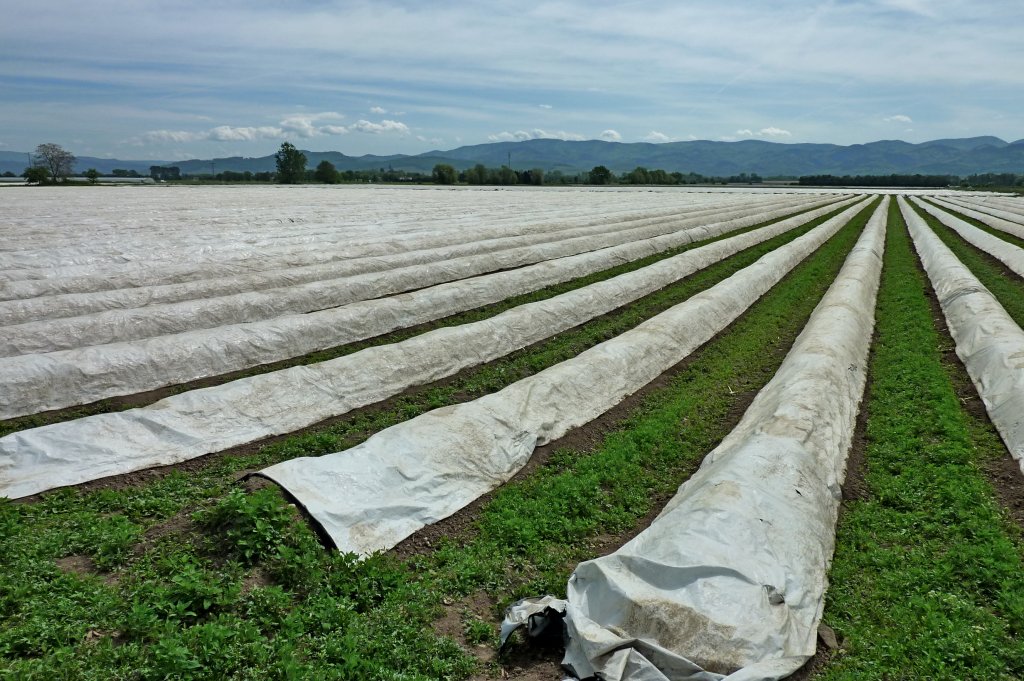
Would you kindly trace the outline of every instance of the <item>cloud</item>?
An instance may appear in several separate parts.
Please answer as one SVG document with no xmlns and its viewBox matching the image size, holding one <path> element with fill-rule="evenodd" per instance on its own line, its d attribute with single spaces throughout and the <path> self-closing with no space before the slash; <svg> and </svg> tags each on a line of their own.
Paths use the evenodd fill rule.
<svg viewBox="0 0 1024 681">
<path fill-rule="evenodd" d="M 762 128 L 760 130 L 754 131 L 750 129 L 739 129 L 734 134 L 735 136 L 746 137 L 790 137 L 793 135 L 790 131 L 771 126 Z"/>
<path fill-rule="evenodd" d="M 409 134 L 410 130 L 406 124 L 396 121 L 385 119 L 381 120 L 380 123 L 375 123 L 362 119 L 348 127 L 348 132 L 360 132 L 370 134 L 397 133 L 403 135 Z"/>
<path fill-rule="evenodd" d="M 608 129 L 603 131 L 600 135 L 600 139 L 613 142 L 617 142 L 621 141 L 622 137 L 620 133 L 612 129 Z"/>
<path fill-rule="evenodd" d="M 389 113 L 387 110 L 378 106 L 374 106 L 369 109 L 370 113 L 381 115 Z"/>
<path fill-rule="evenodd" d="M 538 107 L 543 109 L 547 109 L 549 110 L 553 108 L 552 105 L 546 104 L 539 104 Z"/>
<path fill-rule="evenodd" d="M 563 131 L 547 131 L 535 128 L 529 131 L 519 130 L 512 132 L 505 131 L 495 134 L 489 135 L 488 140 L 493 142 L 510 141 L 524 141 L 534 139 L 559 139 L 569 141 L 580 141 L 585 139 L 584 136 L 574 133 Z"/>
<path fill-rule="evenodd" d="M 883 118 L 883 122 L 896 122 L 900 123 L 909 124 L 913 122 L 911 117 L 901 114 L 895 114 L 897 115 L 890 116 Z"/>
<path fill-rule="evenodd" d="M 644 140 L 649 142 L 656 143 L 664 143 L 673 141 L 673 139 L 667 135 L 661 132 L 652 130 L 649 134 L 644 137 Z"/>
</svg>

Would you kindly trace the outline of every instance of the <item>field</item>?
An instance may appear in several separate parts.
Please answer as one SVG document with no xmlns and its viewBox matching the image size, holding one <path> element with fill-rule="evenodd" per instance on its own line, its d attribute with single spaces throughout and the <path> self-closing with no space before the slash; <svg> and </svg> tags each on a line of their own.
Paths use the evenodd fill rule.
<svg viewBox="0 0 1024 681">
<path fill-rule="evenodd" d="M 237 187 L 10 188 L 0 222 L 0 677 L 15 679 L 560 679 L 563 654 L 576 676 L 705 671 L 698 678 L 898 679 L 1024 679 L 1024 199 L 990 193 L 642 188 L 477 190 L 363 186 Z M 499 654 L 499 626 L 507 608 L 525 599 L 513 612 L 549 616 L 552 625 L 537 637 L 514 632 Z"/>
</svg>

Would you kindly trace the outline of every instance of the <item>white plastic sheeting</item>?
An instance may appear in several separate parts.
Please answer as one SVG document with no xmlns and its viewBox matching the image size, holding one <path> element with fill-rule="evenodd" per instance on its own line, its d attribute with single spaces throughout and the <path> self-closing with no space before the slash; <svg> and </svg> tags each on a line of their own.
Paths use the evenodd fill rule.
<svg viewBox="0 0 1024 681">
<path fill-rule="evenodd" d="M 931 215 L 961 236 L 964 240 L 999 260 L 1009 269 L 1018 275 L 1024 278 L 1024 250 L 1002 239 L 992 235 L 966 222 L 927 203 L 915 198 L 914 202 Z"/>
<path fill-rule="evenodd" d="M 131 394 L 265 364 L 380 335 L 401 328 L 416 325 L 549 286 L 696 241 L 709 238 L 790 213 L 789 209 L 779 209 L 755 217 L 739 218 L 512 270 L 454 282 L 382 299 L 366 301 L 308 314 L 288 315 L 261 322 L 194 331 L 131 343 L 120 343 L 49 353 L 0 358 L 0 418 L 5 418 L 86 403 L 111 396 Z M 851 198 L 797 216 L 796 220 L 812 219 L 852 202 Z"/>
<path fill-rule="evenodd" d="M 344 259 L 313 265 L 290 265 L 283 268 L 163 285 L 35 297 L 24 300 L 0 301 L 0 326 L 90 314 L 107 310 L 134 308 L 286 287 L 424 264 L 578 237 L 598 235 L 642 227 L 663 226 L 662 233 L 696 225 L 712 216 L 717 221 L 754 214 L 762 210 L 761 206 L 744 204 L 689 211 L 653 218 L 647 217 L 512 236 L 490 237 L 475 235 L 474 241 L 449 243 L 458 237 L 464 240 L 466 235 L 427 235 L 395 240 L 377 246 L 404 251 L 399 253 L 353 256 L 362 250 L 347 244 L 340 246 Z M 330 251 L 327 245 L 318 244 L 307 253 L 323 256 Z M 416 244 L 428 244 L 420 249 Z"/>
<path fill-rule="evenodd" d="M 492 394 L 467 403 L 441 408 L 384 430 L 351 450 L 315 458 L 304 457 L 283 462 L 260 472 L 287 489 L 325 530 L 339 550 L 363 555 L 391 547 L 420 528 L 446 517 L 513 476 L 529 459 L 535 449 L 596 418 L 667 370 L 732 322 L 791 269 L 833 235 L 863 207 L 863 203 L 850 208 L 709 289 L 610 340 Z"/>
<path fill-rule="evenodd" d="M 995 298 L 926 225 L 924 221 L 901 199 L 900 206 L 917 250 L 937 296 L 959 356 L 963 362 L 984 404 L 989 416 L 1013 457 L 1024 471 L 1024 333 Z"/>
<path fill-rule="evenodd" d="M 612 554 L 579 564 L 569 581 L 567 600 L 529 599 L 514 607 L 503 634 L 547 609 L 564 612 L 568 641 L 564 665 L 580 678 L 598 677 L 610 681 L 692 681 L 778 679 L 792 674 L 814 654 L 848 453 L 864 388 L 884 246 L 887 204 L 878 208 L 837 278 L 815 310 L 776 375 L 758 395 L 736 428 L 714 449 L 648 528 Z"/>
<path fill-rule="evenodd" d="M 970 203 L 949 200 L 943 201 L 933 198 L 939 204 L 983 223 L 988 226 L 1019 238 L 1024 238 L 1024 224 L 1007 219 L 1009 214 L 985 208 L 986 212 Z M 1024 220 L 1024 216 L 1014 216 L 1018 220 Z"/>
<path fill-rule="evenodd" d="M 0 356 L 50 352 L 87 346 L 129 341 L 199 329 L 264 320 L 287 314 L 304 313 L 395 294 L 501 270 L 518 267 L 662 235 L 669 232 L 698 225 L 707 219 L 696 218 L 691 221 L 671 222 L 592 234 L 475 255 L 455 256 L 460 247 L 447 247 L 430 262 L 333 279 L 181 302 L 150 305 L 138 308 L 108 310 L 79 316 L 43 320 L 6 326 L 0 341 Z M 764 218 L 756 214 L 750 220 L 757 222 Z"/>
<path fill-rule="evenodd" d="M 784 220 L 767 227 L 709 244 L 631 272 L 545 300 L 520 306 L 488 319 L 460 326 L 435 330 L 395 344 L 374 347 L 334 360 L 276 371 L 170 397 L 143 408 L 92 416 L 19 432 L 0 439 L 0 496 L 17 498 L 112 475 L 173 463 L 299 429 L 386 398 L 412 386 L 428 383 L 497 358 L 583 323 L 673 283 L 724 258 L 790 230 L 817 217 L 812 213 Z"/>
</svg>

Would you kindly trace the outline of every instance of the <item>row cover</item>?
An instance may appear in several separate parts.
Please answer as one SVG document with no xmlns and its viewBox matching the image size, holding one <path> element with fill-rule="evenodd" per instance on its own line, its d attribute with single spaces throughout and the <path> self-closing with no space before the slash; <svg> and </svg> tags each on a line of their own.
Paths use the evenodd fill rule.
<svg viewBox="0 0 1024 681">
<path fill-rule="evenodd" d="M 703 203 L 639 212 L 635 210 L 597 214 L 591 211 L 571 219 L 532 221 L 501 225 L 488 221 L 476 226 L 453 226 L 403 233 L 386 233 L 370 236 L 354 236 L 341 227 L 326 234 L 315 234 L 312 241 L 283 251 L 266 247 L 240 248 L 232 260 L 213 263 L 196 262 L 196 255 L 188 247 L 162 243 L 156 236 L 150 244 L 151 258 L 101 266 L 91 265 L 64 267 L 43 279 L 29 279 L 7 282 L 5 298 L 25 298 L 70 293 L 84 293 L 130 288 L 144 288 L 189 283 L 210 286 L 215 293 L 218 280 L 247 275 L 266 274 L 269 278 L 277 271 L 289 269 L 314 272 L 346 260 L 397 256 L 413 251 L 444 248 L 463 244 L 517 238 L 544 237 L 572 230 L 632 224 L 636 226 L 681 215 L 696 216 L 714 211 L 745 207 L 752 209 L 794 200 L 783 197 L 752 201 L 709 204 Z M 168 263 L 153 262 L 157 256 L 164 258 L 175 257 Z M 161 243 L 161 250 L 154 252 L 152 243 Z"/>
<path fill-rule="evenodd" d="M 435 330 L 395 344 L 374 347 L 334 360 L 282 370 L 170 397 L 144 408 L 92 416 L 24 431 L 0 439 L 0 461 L 5 461 L 0 494 L 16 498 L 53 488 L 160 465 L 167 465 L 302 428 L 386 398 L 412 386 L 428 383 L 492 360 L 590 320 L 658 290 L 724 258 L 817 218 L 812 212 L 703 246 L 640 269 L 545 300 L 520 306 L 488 319 L 466 325 Z"/>
<path fill-rule="evenodd" d="M 915 198 L 914 202 L 935 218 L 958 234 L 969 243 L 999 260 L 1020 277 L 1024 277 L 1024 250 L 1008 242 L 974 226 L 927 203 Z"/>
<path fill-rule="evenodd" d="M 1004 200 L 988 199 L 975 196 L 973 197 L 948 197 L 948 200 L 952 200 L 972 206 L 981 211 L 998 216 L 1018 224 L 1024 224 L 1024 203 L 1019 199 L 1008 199 Z"/>
<path fill-rule="evenodd" d="M 301 503 L 341 551 L 365 554 L 390 548 L 414 532 L 453 513 L 510 478 L 529 460 L 535 447 L 554 440 L 600 415 L 677 363 L 733 321 L 782 277 L 835 233 L 863 207 L 863 203 L 850 208 L 704 292 L 579 355 L 477 400 L 435 410 L 384 430 L 351 450 L 315 458 L 298 458 L 269 467 L 260 473 L 279 483 Z"/>
<path fill-rule="evenodd" d="M 530 599 L 513 607 L 509 622 L 521 622 L 548 609 L 564 612 L 568 641 L 564 663 L 579 678 L 645 681 L 767 680 L 788 677 L 815 653 L 846 465 L 865 384 L 876 296 L 880 281 L 888 199 L 873 214 L 871 221 L 772 380 L 760 392 L 735 429 L 705 459 L 698 471 L 686 481 L 649 527 L 612 554 L 579 564 L 569 581 L 567 600 Z"/>
<path fill-rule="evenodd" d="M 418 265 L 457 258 L 564 240 L 569 238 L 596 235 L 644 226 L 665 225 L 678 229 L 682 220 L 695 220 L 716 213 L 716 208 L 676 214 L 658 218 L 645 218 L 515 236 L 492 238 L 481 237 L 474 240 L 439 246 L 411 247 L 403 253 L 354 257 L 346 254 L 345 259 L 317 265 L 292 266 L 257 272 L 215 277 L 196 281 L 93 292 L 43 296 L 22 300 L 0 301 L 0 324 L 8 325 L 40 320 L 83 315 L 105 310 L 131 308 L 207 298 L 296 285 Z M 755 206 L 733 211 L 717 211 L 722 219 L 748 214 L 755 211 Z M 318 245 L 312 253 L 323 254 L 330 251 L 326 246 Z"/>
<path fill-rule="evenodd" d="M 85 403 L 113 396 L 132 394 L 261 365 L 384 334 L 394 330 L 428 322 L 613 267 L 696 241 L 714 237 L 766 220 L 778 218 L 790 211 L 781 209 L 754 217 L 730 220 L 631 243 L 380 299 L 361 302 L 315 313 L 290 315 L 262 322 L 196 331 L 131 343 L 119 343 L 51 353 L 0 358 L 0 382 L 6 389 L 0 392 L 0 419 Z M 853 201 L 847 199 L 807 214 L 817 216 Z"/>
<path fill-rule="evenodd" d="M 259 321 L 289 314 L 310 312 L 413 290 L 505 269 L 515 268 L 661 235 L 700 224 L 704 218 L 687 220 L 567 238 L 559 241 L 510 248 L 496 252 L 439 259 L 432 262 L 283 287 L 232 294 L 213 298 L 153 305 L 7 326 L 0 344 L 0 356 L 50 352 L 87 346 L 149 338 L 192 330 Z M 751 224 L 762 220 L 761 214 L 753 214 Z M 455 251 L 459 247 L 448 247 L 447 252 Z"/>
<path fill-rule="evenodd" d="M 462 193 L 451 194 L 452 205 L 438 205 L 436 201 L 425 201 L 433 192 L 405 191 L 386 198 L 387 204 L 374 206 L 381 214 L 376 225 L 353 224 L 352 205 L 331 214 L 328 222 L 311 223 L 298 218 L 294 224 L 271 226 L 266 216 L 278 207 L 265 204 L 273 193 L 261 193 L 246 212 L 246 219 L 252 223 L 242 234 L 238 230 L 218 231 L 218 217 L 192 223 L 175 235 L 146 230 L 129 237 L 122 228 L 105 238 L 88 229 L 89 241 L 68 246 L 69 258 L 53 253 L 54 243 L 75 242 L 74 228 L 63 229 L 32 251 L 0 254 L 0 260 L 23 259 L 25 267 L 17 268 L 9 262 L 0 271 L 0 279 L 24 280 L 74 277 L 105 288 L 209 278 L 214 272 L 237 272 L 321 263 L 335 259 L 403 252 L 406 242 L 429 244 L 418 248 L 451 245 L 466 240 L 467 235 L 491 238 L 529 234 L 643 217 L 662 217 L 694 207 L 712 207 L 778 201 L 787 197 L 726 197 L 715 200 L 671 197 L 644 197 L 644 201 L 608 202 L 608 197 L 588 196 L 584 205 L 579 196 L 541 193 L 526 204 L 498 199 L 522 195 L 499 193 L 498 197 L 478 193 L 462 214 L 453 211 Z M 131 222 L 131 214 L 118 214 L 118 223 Z M 302 213 L 304 206 L 288 204 L 288 211 Z M 103 276 L 112 279 L 112 284 L 102 284 Z M 154 250 L 154 242 L 165 246 Z M 163 214 L 175 212 L 169 206 Z M 571 199 L 568 205 L 558 199 Z"/>
<path fill-rule="evenodd" d="M 992 228 L 1020 238 L 1024 238 L 1024 224 L 1005 219 L 999 216 L 973 208 L 971 204 L 958 201 L 935 201 L 942 206 L 979 221 Z M 1018 220 L 1023 219 L 1018 216 Z"/>
<path fill-rule="evenodd" d="M 950 333 L 955 342 L 957 354 L 963 362 L 985 406 L 991 420 L 1003 439 L 1009 451 L 1024 471 L 1024 333 L 995 298 L 940 240 L 902 199 L 900 206 L 919 254 L 945 316 Z"/>
</svg>

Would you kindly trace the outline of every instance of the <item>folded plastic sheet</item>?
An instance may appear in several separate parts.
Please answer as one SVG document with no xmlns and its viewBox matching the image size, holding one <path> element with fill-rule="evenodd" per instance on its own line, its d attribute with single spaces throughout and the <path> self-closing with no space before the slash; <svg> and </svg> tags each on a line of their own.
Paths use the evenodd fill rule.
<svg viewBox="0 0 1024 681">
<path fill-rule="evenodd" d="M 50 489 L 160 465 L 168 465 L 271 436 L 291 432 L 391 396 L 413 386 L 428 383 L 497 358 L 604 314 L 679 280 L 700 269 L 814 219 L 811 212 L 700 247 L 640 269 L 542 301 L 523 305 L 479 322 L 431 331 L 395 344 L 374 347 L 333 360 L 276 371 L 170 397 L 143 408 L 92 416 L 15 433 L 0 439 L 0 496 L 18 498 Z"/>
<path fill-rule="evenodd" d="M 983 208 L 971 203 L 955 200 L 941 200 L 933 198 L 936 202 L 945 207 L 981 222 L 995 229 L 1020 238 L 1024 238 L 1024 216 L 1017 215 L 989 208 Z"/>
<path fill-rule="evenodd" d="M 793 212 L 782 208 L 764 214 L 708 224 L 665 235 L 516 269 L 453 282 L 408 293 L 307 314 L 289 315 L 261 322 L 194 331 L 129 343 L 120 343 L 49 353 L 0 358 L 0 418 L 5 418 L 86 403 L 111 396 L 131 394 L 265 364 L 380 335 L 397 329 L 421 324 L 628 262 L 679 246 L 720 235 Z M 792 218 L 796 224 L 849 204 L 854 199 L 846 199 Z"/>
<path fill-rule="evenodd" d="M 1002 262 L 1009 270 L 1024 278 L 1024 250 L 967 222 L 916 198 L 912 200 L 928 213 L 953 230 L 969 243 Z"/>
<path fill-rule="evenodd" d="M 679 223 L 664 223 L 569 238 L 558 241 L 460 257 L 441 256 L 429 263 L 371 272 L 341 278 L 195 300 L 97 312 L 90 314 L 8 325 L 0 339 L 0 356 L 50 352 L 81 347 L 142 339 L 200 329 L 264 320 L 287 314 L 304 313 L 391 295 L 501 270 L 514 268 L 653 237 L 699 224 L 701 219 Z M 447 247 L 448 256 L 459 247 Z"/>
<path fill-rule="evenodd" d="M 888 198 L 876 211 L 837 278 L 815 310 L 773 379 L 762 389 L 735 429 L 714 449 L 648 528 L 613 553 L 579 565 L 569 580 L 567 600 L 529 599 L 512 607 L 503 635 L 551 611 L 564 613 L 568 642 L 563 665 L 580 679 L 596 675 L 605 680 L 694 681 L 777 679 L 791 675 L 814 654 L 848 453 L 864 388 L 885 233 Z"/>
<path fill-rule="evenodd" d="M 381 431 L 351 450 L 315 458 L 304 457 L 277 464 L 260 472 L 292 493 L 340 550 L 364 555 L 391 547 L 417 530 L 446 517 L 507 480 L 528 461 L 534 449 L 599 416 L 673 366 L 729 324 L 795 266 L 846 224 L 864 205 L 858 204 L 765 256 L 729 278 L 633 328 L 570 359 L 477 400 L 435 410 Z"/>
<path fill-rule="evenodd" d="M 917 250 L 937 296 L 959 356 L 966 368 L 984 404 L 989 416 L 1012 456 L 1024 470 L 1024 333 L 998 301 L 925 224 L 923 220 L 901 199 L 900 206 Z"/>
<path fill-rule="evenodd" d="M 678 211 L 674 216 L 648 217 L 520 235 L 490 238 L 474 235 L 474 240 L 418 249 L 410 248 L 400 253 L 352 257 L 353 246 L 342 246 L 346 258 L 313 265 L 297 266 L 163 285 L 35 297 L 25 300 L 0 301 L 0 325 L 9 325 L 90 314 L 105 311 L 200 300 L 220 296 L 286 287 L 383 271 L 564 240 L 569 238 L 600 235 L 615 231 L 662 225 L 669 231 L 696 225 L 712 215 L 716 221 L 749 215 L 761 210 L 757 205 Z M 328 246 L 318 244 L 313 251 L 321 255 L 328 251 Z M 426 237 L 416 236 L 415 241 L 426 241 Z"/>
</svg>

